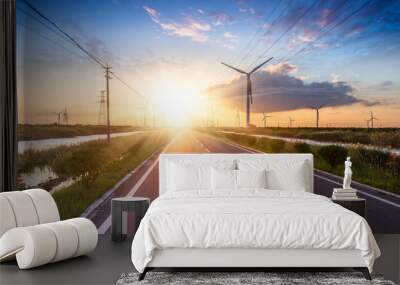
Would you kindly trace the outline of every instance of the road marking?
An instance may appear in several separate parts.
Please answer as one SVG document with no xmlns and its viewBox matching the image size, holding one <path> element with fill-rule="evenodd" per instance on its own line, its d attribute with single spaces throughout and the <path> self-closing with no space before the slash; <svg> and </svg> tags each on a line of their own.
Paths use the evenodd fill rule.
<svg viewBox="0 0 400 285">
<path fill-rule="evenodd" d="M 148 163 L 157 151 L 155 151 L 145 160 L 140 163 L 135 169 L 126 175 L 109 190 L 89 206 L 81 215 L 81 217 L 86 217 L 86 218 L 93 214 L 95 210 L 102 205 L 103 202 L 110 198 L 113 193 L 128 179 L 134 174 L 141 169 L 144 165 Z"/>
<path fill-rule="evenodd" d="M 380 201 L 391 205 L 397 208 L 400 208 L 400 205 L 393 202 L 380 197 L 375 196 L 362 190 L 357 190 L 358 192 L 363 194 L 364 195 Z M 248 152 L 253 152 L 262 153 L 259 151 L 254 149 L 248 148 L 243 147 L 235 144 L 233 144 L 223 141 L 223 142 L 236 148 L 244 150 Z M 342 186 L 342 184 L 328 178 L 326 178 L 317 174 L 316 175 L 314 171 L 314 176 L 318 177 L 319 178 L 335 184 L 339 186 Z M 368 185 L 364 185 L 360 183 L 357 183 L 364 186 L 365 187 L 369 187 Z M 325 172 L 327 175 L 332 175 L 332 174 Z"/>
<path fill-rule="evenodd" d="M 101 234 L 105 234 L 108 230 L 111 225 L 111 216 L 110 214 L 107 218 L 101 225 L 98 229 L 98 233 Z"/>
<path fill-rule="evenodd" d="M 376 199 L 380 201 L 391 205 L 395 207 L 400 209 L 400 205 L 393 202 L 380 197 L 375 196 L 373 195 L 357 189 L 357 192 L 361 193 L 366 196 L 368 196 L 372 198 Z M 342 186 L 342 184 L 338 182 L 328 178 L 318 175 L 314 173 L 314 176 L 326 181 L 327 181 L 339 186 Z"/>
<path fill-rule="evenodd" d="M 204 148 L 207 153 L 210 153 L 210 150 L 196 137 L 197 142 L 199 143 L 202 148 Z"/>
<path fill-rule="evenodd" d="M 124 196 L 133 196 L 142 185 L 158 163 L 159 159 L 159 155 L 155 160 L 142 176 L 136 183 L 132 189 Z M 111 226 L 111 212 L 108 217 L 106 219 L 101 225 L 98 230 L 99 234 L 105 234 Z M 163 153 L 168 149 L 175 139 L 175 138 L 170 141 L 170 143 L 160 152 Z"/>
</svg>

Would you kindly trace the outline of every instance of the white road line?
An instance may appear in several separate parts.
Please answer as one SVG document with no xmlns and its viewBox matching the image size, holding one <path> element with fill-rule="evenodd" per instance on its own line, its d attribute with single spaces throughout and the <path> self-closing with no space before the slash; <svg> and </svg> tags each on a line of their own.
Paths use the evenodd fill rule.
<svg viewBox="0 0 400 285">
<path fill-rule="evenodd" d="M 81 215 L 81 217 L 88 217 L 105 201 L 119 188 L 122 184 L 134 174 L 142 168 L 153 156 L 157 151 L 155 151 L 155 152 L 142 162 L 132 171 L 125 176 L 113 187 L 104 194 L 89 206 Z"/>
<path fill-rule="evenodd" d="M 202 148 L 204 148 L 207 153 L 210 153 L 210 150 L 196 137 L 197 142 L 199 143 Z"/>
<path fill-rule="evenodd" d="M 400 209 L 400 205 L 393 202 L 380 197 L 375 196 L 373 195 L 357 189 L 357 192 L 361 193 L 366 196 L 368 196 L 372 198 L 380 201 L 391 205 L 395 207 Z M 342 184 L 328 178 L 318 175 L 314 173 L 314 176 L 339 186 L 342 186 Z"/>
<path fill-rule="evenodd" d="M 360 190 L 357 189 L 358 192 L 363 194 L 364 195 L 380 201 L 391 205 L 397 208 L 400 208 L 400 205 L 393 202 L 377 196 L 371 194 L 364 191 Z M 233 144 L 223 141 L 223 142 L 239 149 L 246 150 L 244 151 L 251 152 L 255 152 L 260 153 L 260 151 L 254 149 L 248 148 L 243 147 L 235 144 Z M 324 180 L 336 184 L 334 185 L 342 186 L 342 184 L 336 181 L 324 177 L 314 173 L 314 176 Z M 365 187 L 369 187 L 368 185 L 364 185 L 360 183 L 357 183 Z M 325 173 L 330 175 L 329 173 L 323 172 Z"/>
<path fill-rule="evenodd" d="M 111 216 L 110 214 L 107 218 L 101 225 L 98 229 L 98 233 L 101 234 L 105 234 L 110 227 L 111 225 Z"/>
<path fill-rule="evenodd" d="M 124 196 L 133 196 L 142 185 L 147 178 L 153 170 L 157 164 L 159 159 L 157 158 L 152 164 L 146 171 L 142 177 L 141 177 L 130 191 L 129 193 Z M 100 234 L 104 234 L 110 228 L 111 224 L 111 213 L 107 218 L 101 225 L 98 230 Z"/>
<path fill-rule="evenodd" d="M 157 157 L 150 167 L 149 167 L 143 175 L 136 183 L 129 193 L 124 196 L 133 196 L 142 185 L 158 163 L 159 159 L 159 157 Z M 110 214 L 106 219 L 101 225 L 98 230 L 99 234 L 105 234 L 111 226 L 111 212 Z M 174 140 L 173 138 L 168 145 L 163 149 L 161 153 L 163 153 L 167 150 Z"/>
</svg>

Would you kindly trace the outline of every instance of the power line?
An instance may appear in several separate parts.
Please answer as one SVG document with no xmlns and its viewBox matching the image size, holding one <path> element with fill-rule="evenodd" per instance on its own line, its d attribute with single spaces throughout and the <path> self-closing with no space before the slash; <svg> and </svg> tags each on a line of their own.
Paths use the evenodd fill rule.
<svg viewBox="0 0 400 285">
<path fill-rule="evenodd" d="M 106 84 L 106 101 L 107 123 L 107 140 L 109 144 L 111 138 L 110 129 L 110 99 L 109 84 L 109 80 L 113 78 L 109 75 L 111 74 L 118 80 L 126 86 L 131 90 L 135 92 L 135 94 L 140 94 L 139 92 L 128 84 L 117 75 L 111 71 L 111 66 L 105 64 L 97 57 L 91 53 L 86 49 L 76 40 L 68 33 L 63 30 L 63 29 L 37 9 L 26 0 L 23 0 L 26 5 L 38 15 L 47 22 L 74 44 L 78 48 L 83 52 L 91 59 L 101 66 L 105 70 Z"/>
<path fill-rule="evenodd" d="M 312 45 L 326 35 L 336 28 L 341 25 L 352 17 L 357 14 L 369 5 L 373 0 L 371 0 L 364 2 L 361 6 L 352 12 L 341 20 L 335 24 L 330 28 L 316 37 L 313 41 L 310 42 L 304 47 L 291 56 L 281 60 L 278 63 L 289 60 L 295 56 L 306 50 L 308 47 Z"/>
<path fill-rule="evenodd" d="M 289 9 L 293 3 L 294 0 L 290 0 L 286 6 L 282 9 L 280 14 L 275 18 L 269 28 L 269 31 L 267 31 L 263 34 L 253 46 L 247 53 L 243 58 L 243 59 L 247 59 L 248 57 L 252 55 L 252 53 L 258 46 L 264 38 L 274 27 L 277 22 L 285 15 L 285 11 Z M 249 67 L 250 66 L 246 67 L 249 68 Z"/>
<path fill-rule="evenodd" d="M 33 32 L 38 36 L 47 41 L 59 47 L 60 47 L 72 55 L 79 57 L 83 56 L 74 52 L 58 42 L 48 37 L 36 30 L 21 23 L 17 23 L 17 25 L 25 29 L 27 29 Z"/>
<path fill-rule="evenodd" d="M 145 96 L 139 92 L 139 91 L 132 87 L 122 79 L 114 72 L 111 71 L 110 73 L 118 80 L 123 84 L 129 89 L 138 95 L 145 98 Z"/>
<path fill-rule="evenodd" d="M 252 64 L 258 60 L 264 57 L 275 45 L 277 43 L 290 31 L 296 26 L 296 24 L 310 12 L 319 1 L 320 0 L 315 0 L 311 6 L 302 13 L 300 17 L 297 18 L 295 22 L 286 29 L 267 49 L 258 57 L 252 62 Z"/>
<path fill-rule="evenodd" d="M 261 25 L 254 33 L 250 40 L 238 54 L 239 55 L 246 52 L 246 50 L 250 48 L 253 42 L 261 31 L 263 30 L 263 26 L 265 25 Z M 277 0 L 277 5 L 274 5 L 274 7 L 269 15 L 265 20 L 265 22 L 269 22 L 269 21 L 271 17 L 274 13 L 277 8 L 280 4 L 282 0 L 278 1 Z M 243 56 L 238 63 L 239 65 L 243 59 Z"/>
<path fill-rule="evenodd" d="M 21 7 L 18 7 L 17 5 L 17 9 L 21 12 L 25 14 L 26 16 L 30 17 L 38 23 L 45 27 L 46 28 L 50 31 L 57 35 L 63 39 L 69 42 L 70 44 L 70 41 L 66 38 L 65 38 L 63 34 L 56 30 L 51 26 L 42 21 L 41 19 L 36 16 L 36 14 L 33 14 L 26 11 Z"/>
<path fill-rule="evenodd" d="M 330 21 L 325 23 L 321 28 L 321 32 L 326 28 L 330 26 L 331 24 L 335 22 L 336 19 L 333 18 L 335 18 L 337 13 L 342 10 L 342 8 L 346 6 L 348 4 L 349 0 L 342 0 L 344 1 L 340 1 L 338 5 L 335 7 L 331 7 L 334 9 L 333 12 L 329 13 L 329 18 L 331 19 Z M 300 45 L 300 46 L 304 46 L 310 42 L 308 42 L 307 41 L 301 44 Z M 279 57 L 282 59 L 284 56 Z"/>
<path fill-rule="evenodd" d="M 21 9 L 26 14 L 32 17 L 39 22 L 45 26 L 51 31 L 60 36 L 65 40 L 69 40 L 71 42 L 76 46 L 88 56 L 97 63 L 103 68 L 106 69 L 107 65 L 103 63 L 100 59 L 91 53 L 87 50 L 76 40 L 53 21 L 46 16 L 27 1 L 23 0 L 26 5 L 31 9 L 38 15 L 43 19 L 49 23 L 55 28 L 58 30 L 56 31 L 54 30 L 50 27 L 41 21 L 37 19 L 32 15 Z M 112 74 L 118 80 L 137 95 L 144 97 L 142 94 L 123 80 L 114 72 L 110 71 L 109 73 Z M 57 33 L 60 32 L 61 34 Z"/>
<path fill-rule="evenodd" d="M 43 14 L 27 1 L 23 0 L 26 5 L 42 18 L 48 22 L 53 26 L 60 32 L 65 36 L 72 42 L 82 51 L 93 60 L 103 67 L 104 68 L 106 68 L 106 63 L 105 65 L 102 61 L 92 54 L 86 49 L 76 40 L 70 35 L 61 28 L 54 22 L 46 16 Z"/>
</svg>

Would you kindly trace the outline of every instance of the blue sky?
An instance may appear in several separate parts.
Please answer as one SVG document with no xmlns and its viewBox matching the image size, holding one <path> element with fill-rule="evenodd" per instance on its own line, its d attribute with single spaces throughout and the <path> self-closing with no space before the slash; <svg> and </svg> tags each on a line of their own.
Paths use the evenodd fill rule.
<svg viewBox="0 0 400 285">
<path fill-rule="evenodd" d="M 223 113 L 243 108 L 244 79 L 220 64 L 222 60 L 246 70 L 273 55 L 274 60 L 254 76 L 255 96 L 254 112 L 281 112 L 285 117 L 287 112 L 296 112 L 311 104 L 327 103 L 333 108 L 342 108 L 344 112 L 355 105 L 360 115 L 356 116 L 358 122 L 372 108 L 390 125 L 399 126 L 400 100 L 400 1 L 329 0 L 231 1 L 196 1 L 70 0 L 29 0 L 32 4 L 71 34 L 94 54 L 111 65 L 118 74 L 158 106 L 158 111 L 165 112 L 172 108 L 193 110 L 200 101 L 198 94 L 210 93 Z M 76 121 L 92 122 L 97 116 L 96 94 L 105 86 L 101 69 L 73 46 L 27 14 L 33 14 L 22 1 L 18 0 L 18 35 L 19 73 L 25 80 L 19 84 L 22 120 L 38 122 L 51 120 L 53 110 L 67 106 L 74 110 Z M 136 109 L 143 105 L 143 100 L 113 79 L 114 107 L 117 111 L 116 122 L 132 123 Z M 359 7 L 363 7 L 358 13 L 350 17 Z M 303 114 L 305 124 L 310 119 Z"/>
</svg>

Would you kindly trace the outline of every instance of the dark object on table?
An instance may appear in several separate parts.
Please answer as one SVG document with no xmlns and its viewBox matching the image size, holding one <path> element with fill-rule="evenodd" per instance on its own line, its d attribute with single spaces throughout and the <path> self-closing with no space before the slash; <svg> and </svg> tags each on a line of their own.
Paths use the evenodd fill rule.
<svg viewBox="0 0 400 285">
<path fill-rule="evenodd" d="M 119 198 L 113 198 L 111 202 L 112 223 L 111 228 L 111 235 L 113 241 L 122 241 L 126 239 L 127 235 L 127 220 L 128 212 L 132 212 L 134 215 L 135 223 L 134 227 L 135 231 L 139 225 L 141 220 L 144 216 L 150 204 L 150 199 L 143 197 L 121 197 Z M 134 231 L 133 235 L 136 233 Z"/>
</svg>

